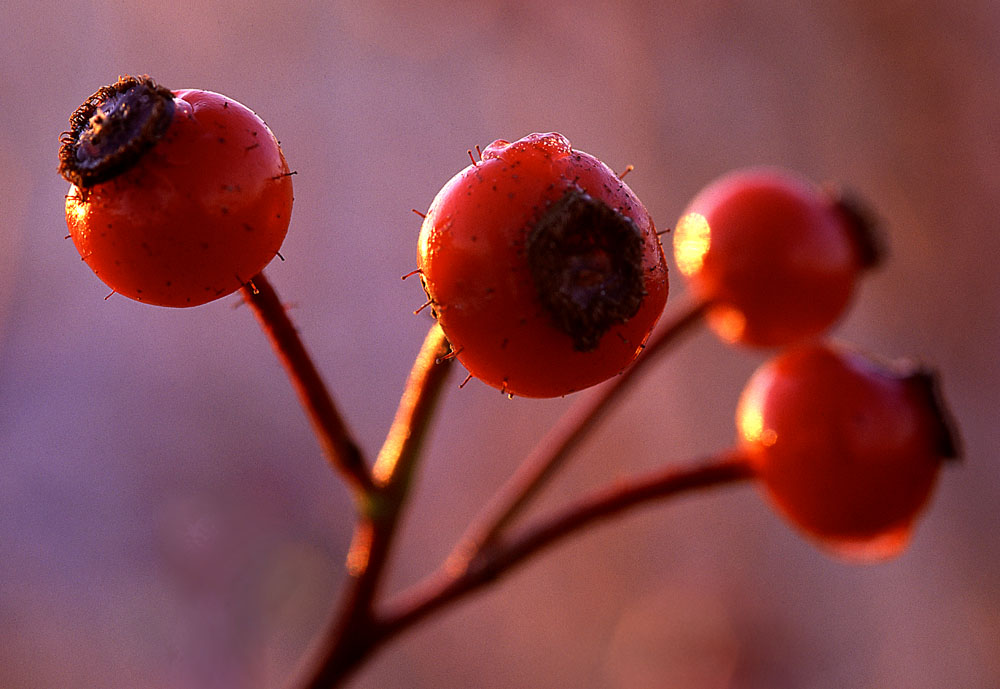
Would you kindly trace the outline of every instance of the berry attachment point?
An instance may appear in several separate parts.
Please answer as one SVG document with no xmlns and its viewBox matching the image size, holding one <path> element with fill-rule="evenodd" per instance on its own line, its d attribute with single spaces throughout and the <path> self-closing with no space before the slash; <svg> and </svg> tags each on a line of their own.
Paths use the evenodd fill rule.
<svg viewBox="0 0 1000 689">
<path fill-rule="evenodd" d="M 59 173 L 68 181 L 83 189 L 108 180 L 129 169 L 161 138 L 169 126 L 174 114 L 174 97 L 169 90 L 158 85 L 148 76 L 123 76 L 113 84 L 101 87 L 78 108 L 70 118 L 71 129 L 63 137 L 59 157 Z"/>
</svg>

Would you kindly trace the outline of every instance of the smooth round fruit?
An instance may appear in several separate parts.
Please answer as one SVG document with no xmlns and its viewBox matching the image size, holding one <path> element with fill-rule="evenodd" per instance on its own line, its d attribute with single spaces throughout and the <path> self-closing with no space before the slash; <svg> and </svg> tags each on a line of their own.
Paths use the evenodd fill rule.
<svg viewBox="0 0 1000 689">
<path fill-rule="evenodd" d="M 70 119 L 72 131 L 65 135 L 60 153 L 60 172 L 72 185 L 66 199 L 66 216 L 70 234 L 83 260 L 113 291 L 142 302 L 173 307 L 195 306 L 232 293 L 256 275 L 277 255 L 287 230 L 292 206 L 292 185 L 287 164 L 276 139 L 262 120 L 246 107 L 224 95 L 202 90 L 168 91 L 146 77 L 125 77 L 93 94 Z"/>
<path fill-rule="evenodd" d="M 606 165 L 587 153 L 576 151 L 560 133 L 532 134 L 512 143 L 498 139 L 482 152 L 481 159 L 460 172 L 440 190 L 428 210 L 419 235 L 418 267 L 434 313 L 458 358 L 472 375 L 507 394 L 534 397 L 560 396 L 591 386 L 619 373 L 637 356 L 665 306 L 668 289 L 666 264 L 652 219 L 636 196 Z"/>
<path fill-rule="evenodd" d="M 957 455 L 954 438 L 932 374 L 910 366 L 887 367 L 849 350 L 811 342 L 792 348 L 757 369 L 742 393 L 737 414 L 739 444 L 779 512 L 825 546 L 844 555 L 861 559 L 880 559 L 897 554 L 905 547 L 914 521 L 927 502 L 943 460 Z"/>
<path fill-rule="evenodd" d="M 709 324 L 725 341 L 760 346 L 780 346 L 824 332 L 838 319 L 848 303 L 861 270 L 877 263 L 878 253 L 870 228 L 855 205 L 845 202 L 795 174 L 780 169 L 764 168 L 734 172 L 715 181 L 695 196 L 679 220 L 674 235 L 674 258 L 697 297 L 714 304 L 708 313 Z"/>
</svg>

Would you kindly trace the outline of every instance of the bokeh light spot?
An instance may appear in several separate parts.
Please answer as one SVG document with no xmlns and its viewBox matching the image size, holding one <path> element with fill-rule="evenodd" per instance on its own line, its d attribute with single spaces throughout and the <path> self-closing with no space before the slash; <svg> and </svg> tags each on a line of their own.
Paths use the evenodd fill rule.
<svg viewBox="0 0 1000 689">
<path fill-rule="evenodd" d="M 709 224 L 704 216 L 698 213 L 689 213 L 680 219 L 675 230 L 674 244 L 676 261 L 679 269 L 684 275 L 689 276 L 699 271 L 704 263 L 704 258 L 710 247 L 711 241 Z"/>
</svg>

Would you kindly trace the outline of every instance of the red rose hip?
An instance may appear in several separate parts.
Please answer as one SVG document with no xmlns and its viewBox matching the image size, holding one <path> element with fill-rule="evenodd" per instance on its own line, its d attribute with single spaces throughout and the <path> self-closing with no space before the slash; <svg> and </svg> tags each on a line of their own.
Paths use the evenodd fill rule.
<svg viewBox="0 0 1000 689">
<path fill-rule="evenodd" d="M 825 344 L 812 343 L 796 346 L 761 366 L 753 375 L 742 393 L 737 414 L 739 443 L 775 506 L 786 518 L 829 549 L 857 559 L 880 559 L 898 554 L 907 543 L 914 521 L 928 501 L 942 461 L 957 455 L 955 437 L 932 375 L 911 365 L 887 367 L 857 353 Z"/>
<path fill-rule="evenodd" d="M 678 222 L 674 236 L 674 254 L 678 267 L 698 297 L 713 304 L 707 315 L 710 326 L 727 342 L 759 346 L 781 346 L 824 332 L 839 318 L 849 301 L 860 273 L 878 261 L 878 251 L 871 227 L 856 204 L 837 197 L 793 173 L 772 167 L 733 172 L 715 181 L 696 195 Z"/>
<path fill-rule="evenodd" d="M 292 205 L 292 186 L 287 165 L 276 139 L 263 121 L 248 108 L 222 95 L 204 90 L 168 91 L 147 77 L 124 77 L 114 84 L 100 89 L 74 113 L 60 153 L 60 172 L 72 185 L 66 199 L 66 217 L 71 236 L 82 258 L 113 291 L 142 302 L 173 307 L 195 306 L 232 293 L 262 270 L 276 256 L 287 231 Z"/>
<path fill-rule="evenodd" d="M 534 397 L 560 396 L 591 386 L 619 373 L 637 356 L 665 306 L 668 289 L 666 265 L 652 219 L 630 188 L 596 157 L 573 149 L 562 134 L 532 134 L 513 143 L 498 139 L 482 152 L 482 160 L 462 170 L 441 189 L 428 209 L 419 237 L 418 267 L 434 313 L 459 359 L 471 374 L 507 394 Z"/>
</svg>

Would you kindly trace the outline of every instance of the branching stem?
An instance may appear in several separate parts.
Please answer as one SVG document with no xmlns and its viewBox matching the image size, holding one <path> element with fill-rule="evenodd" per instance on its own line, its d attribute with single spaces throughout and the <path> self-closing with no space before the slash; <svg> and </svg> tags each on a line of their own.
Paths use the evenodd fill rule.
<svg viewBox="0 0 1000 689">
<path fill-rule="evenodd" d="M 525 527 L 517 534 L 492 542 L 489 548 L 476 551 L 473 556 L 463 561 L 451 559 L 439 570 L 388 606 L 382 620 L 382 634 L 386 637 L 397 634 L 442 607 L 493 582 L 544 549 L 601 521 L 627 512 L 640 505 L 678 495 L 690 491 L 729 484 L 752 478 L 752 473 L 745 459 L 732 450 L 685 466 L 667 466 L 635 479 L 610 486 L 583 498 L 552 516 Z"/>
<path fill-rule="evenodd" d="M 486 511 L 476 521 L 437 572 L 381 609 L 378 594 L 398 525 L 434 407 L 450 367 L 446 337 L 436 324 L 431 328 L 411 372 L 394 421 L 371 473 L 365 468 L 311 362 L 268 282 L 260 275 L 243 291 L 278 351 L 333 462 L 360 493 L 360 517 L 347 559 L 349 580 L 337 615 L 306 661 L 300 681 L 294 686 L 304 689 L 328 689 L 340 685 L 385 643 L 433 612 L 493 582 L 540 551 L 596 523 L 646 503 L 693 490 L 732 483 L 751 477 L 745 459 L 730 451 L 688 466 L 668 466 L 640 477 L 599 490 L 547 518 L 534 521 L 513 534 L 508 533 L 515 518 L 643 369 L 703 315 L 706 304 L 689 303 L 656 332 L 640 358 L 625 372 L 573 407 L 534 451 Z"/>
<path fill-rule="evenodd" d="M 507 483 L 465 533 L 451 557 L 458 562 L 469 559 L 476 551 L 488 547 L 519 514 L 549 478 L 553 476 L 588 433 L 592 431 L 613 405 L 631 386 L 645 369 L 683 335 L 699 322 L 707 307 L 705 303 L 692 301 L 682 305 L 671 318 L 662 323 L 647 343 L 643 352 L 629 368 L 582 398 L 572 406 L 525 459 Z"/>
<path fill-rule="evenodd" d="M 439 393 L 451 367 L 449 360 L 442 360 L 450 349 L 441 330 L 435 323 L 428 334 L 413 366 L 394 420 L 375 465 L 373 490 L 367 495 L 347 558 L 349 581 L 337 616 L 325 636 L 321 638 L 304 671 L 305 683 L 298 685 L 305 689 L 318 689 L 336 686 L 386 638 L 386 628 L 377 618 L 374 607 L 411 480 Z"/>
</svg>

